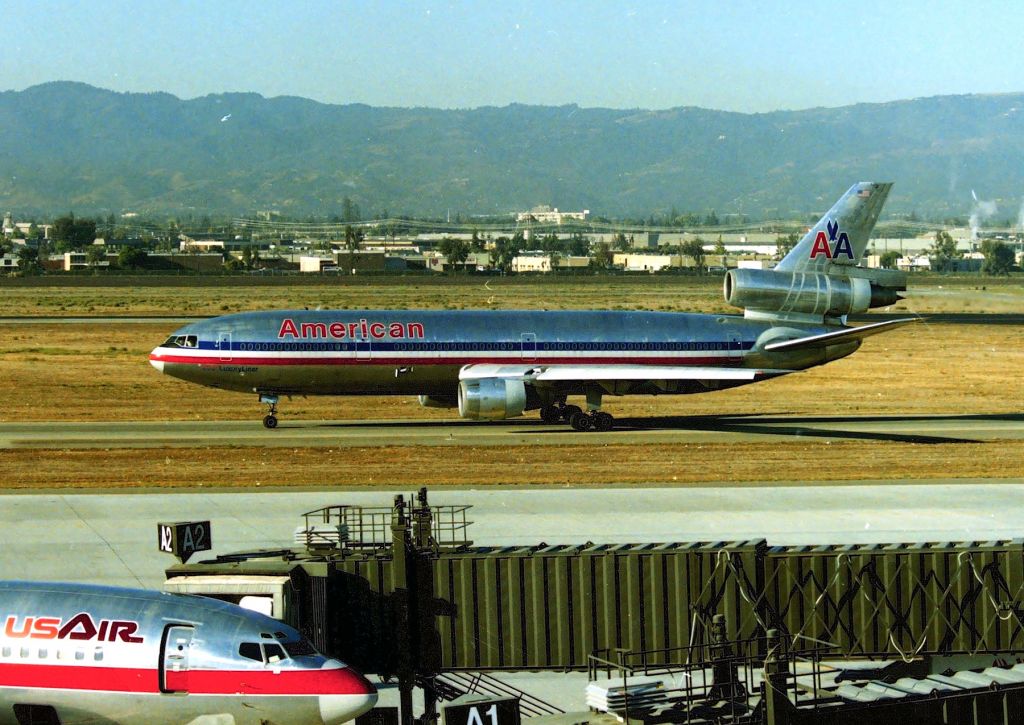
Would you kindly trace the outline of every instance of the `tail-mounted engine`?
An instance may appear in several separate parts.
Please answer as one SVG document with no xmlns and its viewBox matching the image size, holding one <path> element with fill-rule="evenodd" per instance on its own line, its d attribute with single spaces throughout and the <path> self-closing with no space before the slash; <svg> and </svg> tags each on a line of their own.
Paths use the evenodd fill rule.
<svg viewBox="0 0 1024 725">
<path fill-rule="evenodd" d="M 749 316 L 788 317 L 821 320 L 825 318 L 837 318 L 847 314 L 864 312 L 868 309 L 890 305 L 901 299 L 899 292 L 906 289 L 905 277 L 902 273 L 856 267 L 846 269 L 847 277 L 816 272 L 791 272 L 751 269 L 735 269 L 727 271 L 724 284 L 724 296 L 728 304 L 745 309 Z"/>
</svg>

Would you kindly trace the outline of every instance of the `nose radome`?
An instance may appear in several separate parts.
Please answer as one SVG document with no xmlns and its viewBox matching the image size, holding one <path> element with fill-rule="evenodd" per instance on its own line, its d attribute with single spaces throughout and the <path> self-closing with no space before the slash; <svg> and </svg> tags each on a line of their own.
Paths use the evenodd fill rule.
<svg viewBox="0 0 1024 725">
<path fill-rule="evenodd" d="M 337 725 L 354 719 L 374 707 L 378 698 L 377 690 L 365 677 L 353 669 L 335 660 L 326 660 L 321 671 L 327 670 L 332 671 L 330 678 L 333 684 L 328 689 L 333 691 L 319 695 L 319 706 L 321 719 L 325 725 Z"/>
<path fill-rule="evenodd" d="M 339 725 L 352 720 L 373 708 L 379 698 L 375 691 L 370 693 L 360 694 L 328 694 L 319 696 L 319 703 L 320 715 L 324 725 Z"/>
</svg>

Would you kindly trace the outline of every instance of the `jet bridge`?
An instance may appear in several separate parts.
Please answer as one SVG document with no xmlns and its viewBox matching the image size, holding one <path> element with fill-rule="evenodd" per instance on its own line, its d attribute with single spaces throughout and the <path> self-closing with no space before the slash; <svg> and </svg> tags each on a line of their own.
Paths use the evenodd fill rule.
<svg viewBox="0 0 1024 725">
<path fill-rule="evenodd" d="M 763 540 L 624 544 L 528 544 L 500 547 L 475 546 L 470 539 L 470 507 L 429 505 L 425 488 L 411 497 L 398 496 L 390 507 L 329 506 L 303 515 L 293 548 L 238 553 L 169 567 L 167 588 L 188 585 L 189 591 L 221 596 L 224 578 L 239 577 L 251 588 L 281 589 L 263 593 L 283 605 L 271 613 L 297 627 L 321 649 L 367 672 L 398 679 L 406 702 L 415 683 L 424 687 L 428 704 L 440 697 L 431 685 L 442 672 L 515 670 L 586 671 L 592 654 L 604 650 L 644 651 L 647 665 L 669 665 L 681 649 L 711 644 L 715 617 L 724 616 L 722 638 L 753 643 L 753 656 L 768 656 L 767 632 L 776 631 L 789 647 L 827 647 L 835 656 L 901 660 L 954 655 L 1014 656 L 1024 651 L 1024 540 L 898 543 L 881 545 L 772 547 Z M 201 578 L 210 577 L 206 592 Z"/>
</svg>

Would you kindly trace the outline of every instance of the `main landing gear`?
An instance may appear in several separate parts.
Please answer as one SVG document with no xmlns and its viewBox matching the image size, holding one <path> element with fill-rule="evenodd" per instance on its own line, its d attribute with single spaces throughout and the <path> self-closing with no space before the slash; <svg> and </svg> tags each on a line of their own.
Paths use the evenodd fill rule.
<svg viewBox="0 0 1024 725">
<path fill-rule="evenodd" d="M 613 415 L 599 410 L 600 402 L 600 396 L 593 396 L 588 391 L 588 411 L 584 411 L 578 406 L 565 404 L 565 400 L 543 406 L 540 410 L 540 417 L 545 423 L 554 424 L 567 421 L 574 430 L 582 432 L 593 430 L 600 432 L 610 431 L 614 425 Z M 594 399 L 596 397 L 596 405 Z"/>
<path fill-rule="evenodd" d="M 276 414 L 276 406 L 279 399 L 277 395 L 260 394 L 260 403 L 269 405 L 269 409 L 268 414 L 263 417 L 263 426 L 268 429 L 275 429 L 279 423 Z"/>
</svg>

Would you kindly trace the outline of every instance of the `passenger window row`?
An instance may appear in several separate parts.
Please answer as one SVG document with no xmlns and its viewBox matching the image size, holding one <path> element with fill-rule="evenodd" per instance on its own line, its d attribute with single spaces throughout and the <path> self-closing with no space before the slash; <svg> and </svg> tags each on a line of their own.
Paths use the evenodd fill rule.
<svg viewBox="0 0 1024 725">
<path fill-rule="evenodd" d="M 86 658 L 86 652 L 82 649 L 69 650 L 65 649 L 53 649 L 42 647 L 35 649 L 28 647 L 13 648 L 9 646 L 0 647 L 0 659 L 12 659 L 10 658 L 44 660 L 48 659 L 63 660 L 73 659 L 80 662 Z M 92 657 L 94 661 L 103 661 L 103 648 L 98 646 L 93 649 Z"/>
</svg>

